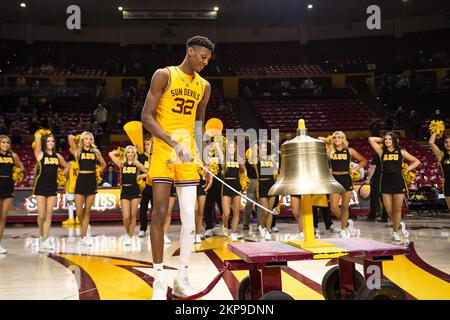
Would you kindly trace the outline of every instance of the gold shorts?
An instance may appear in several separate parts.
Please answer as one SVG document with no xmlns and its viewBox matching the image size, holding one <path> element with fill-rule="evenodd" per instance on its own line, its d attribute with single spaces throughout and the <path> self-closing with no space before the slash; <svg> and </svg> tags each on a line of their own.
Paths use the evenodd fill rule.
<svg viewBox="0 0 450 320">
<path fill-rule="evenodd" d="M 174 161 L 171 154 L 164 153 L 155 153 L 151 154 L 150 167 L 146 181 L 147 184 L 151 185 L 156 182 L 169 183 L 175 182 L 175 186 L 194 186 L 198 185 L 200 179 L 197 166 L 194 162 L 188 163 L 183 163 L 180 161 Z"/>
</svg>

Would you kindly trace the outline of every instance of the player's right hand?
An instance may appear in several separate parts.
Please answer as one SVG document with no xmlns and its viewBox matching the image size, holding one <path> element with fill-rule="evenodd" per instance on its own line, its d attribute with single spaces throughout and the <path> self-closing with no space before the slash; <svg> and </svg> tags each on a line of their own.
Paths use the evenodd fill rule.
<svg viewBox="0 0 450 320">
<path fill-rule="evenodd" d="M 175 152 L 177 156 L 178 156 L 183 163 L 188 163 L 192 162 L 192 157 L 189 149 L 188 149 L 183 145 L 181 143 L 177 143 L 174 147 Z"/>
</svg>

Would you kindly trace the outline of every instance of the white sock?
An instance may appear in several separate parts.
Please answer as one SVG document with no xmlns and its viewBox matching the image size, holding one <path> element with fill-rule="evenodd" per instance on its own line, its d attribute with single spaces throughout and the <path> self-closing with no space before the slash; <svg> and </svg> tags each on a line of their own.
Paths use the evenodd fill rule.
<svg viewBox="0 0 450 320">
<path fill-rule="evenodd" d="M 69 205 L 68 208 L 69 219 L 74 219 L 74 207 L 76 206 L 72 205 Z"/>
<path fill-rule="evenodd" d="M 187 268 L 194 243 L 195 235 L 195 207 L 197 190 L 196 186 L 187 186 L 185 187 L 177 187 L 177 193 L 179 201 L 181 222 L 180 243 L 180 266 L 178 274 L 178 280 L 187 275 Z"/>
<path fill-rule="evenodd" d="M 153 265 L 154 271 L 154 276 L 155 282 L 157 281 L 164 282 L 164 280 L 163 263 L 157 264 L 154 263 Z"/>
<path fill-rule="evenodd" d="M 183 280 L 181 279 L 187 278 L 188 270 L 188 266 L 186 265 L 180 265 L 177 276 L 178 281 L 179 280 Z"/>
</svg>

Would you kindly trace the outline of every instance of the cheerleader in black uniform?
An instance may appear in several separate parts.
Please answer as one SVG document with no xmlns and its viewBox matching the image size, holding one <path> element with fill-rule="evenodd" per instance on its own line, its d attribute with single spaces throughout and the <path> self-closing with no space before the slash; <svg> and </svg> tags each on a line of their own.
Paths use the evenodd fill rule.
<svg viewBox="0 0 450 320">
<path fill-rule="evenodd" d="M 270 189 L 275 183 L 274 176 L 278 171 L 278 164 L 275 159 L 275 153 L 268 149 L 268 142 L 261 142 L 259 148 L 257 144 L 252 145 L 252 162 L 257 164 L 255 169 L 258 177 L 256 192 L 258 201 L 259 204 L 269 209 L 273 208 L 275 204 L 276 198 L 275 196 L 269 196 L 268 193 Z M 260 233 L 261 238 L 267 240 L 271 240 L 272 238 L 271 230 L 273 217 L 272 214 L 262 210 L 259 210 L 259 225 L 258 229 Z"/>
<path fill-rule="evenodd" d="M 349 217 L 349 205 L 352 191 L 354 190 L 351 172 L 358 171 L 366 165 L 367 161 L 362 155 L 353 148 L 349 148 L 346 136 L 342 131 L 335 131 L 332 136 L 332 142 L 327 145 L 327 154 L 330 160 L 333 177 L 345 188 L 345 192 L 341 194 L 337 193 L 330 194 L 330 208 L 333 213 L 341 222 L 341 237 L 345 238 L 353 236 L 357 236 L 357 231 L 353 226 L 353 221 Z M 355 168 L 350 168 L 350 163 L 353 159 L 359 162 Z M 319 139 L 326 142 L 326 138 L 320 137 Z M 339 206 L 339 202 L 342 196 L 341 208 Z"/>
<path fill-rule="evenodd" d="M 140 230 L 138 236 L 141 237 L 145 237 L 147 229 L 148 221 L 148 206 L 150 201 L 152 201 L 152 190 L 151 181 L 146 181 L 145 187 L 142 193 L 141 201 L 139 211 L 140 209 Z M 144 141 L 144 154 L 138 154 L 138 161 L 142 164 L 149 170 L 150 168 L 150 157 L 152 142 L 151 138 L 146 138 Z"/>
<path fill-rule="evenodd" d="M 197 197 L 196 214 L 195 219 L 196 229 L 196 233 L 194 243 L 202 243 L 204 236 L 201 232 L 203 225 L 203 219 L 204 211 L 206 200 L 206 191 L 205 193 L 206 182 L 204 178 L 205 173 L 202 168 L 198 166 L 198 170 L 200 178 L 199 186 L 198 184 L 197 189 Z"/>
<path fill-rule="evenodd" d="M 100 170 L 102 171 L 106 168 L 106 164 L 100 152 L 95 145 L 92 133 L 85 131 L 80 136 L 80 137 L 77 145 L 75 136 L 71 135 L 68 136 L 68 140 L 71 152 L 77 160 L 79 165 L 79 169 L 75 189 L 75 197 L 76 213 L 81 225 L 82 238 L 79 245 L 92 246 L 92 239 L 88 231 L 91 208 L 94 202 L 97 191 L 96 170 L 96 164 L 98 160 L 101 166 Z"/>
<path fill-rule="evenodd" d="M 57 172 L 60 165 L 65 169 L 68 165 L 62 156 L 55 151 L 55 139 L 53 135 L 46 135 L 42 136 L 37 131 L 35 134 L 35 145 L 34 154 L 37 161 L 36 171 L 36 175 L 33 192 L 36 197 L 38 214 L 38 223 L 40 234 L 40 238 L 41 242 L 40 247 L 40 251 L 53 250 L 54 248 L 48 237 L 51 225 L 53 209 L 56 203 L 57 187 Z"/>
<path fill-rule="evenodd" d="M 19 167 L 21 171 L 25 171 L 24 167 L 17 154 L 11 150 L 11 141 L 9 137 L 4 135 L 0 135 L 0 254 L 6 254 L 7 250 L 1 245 L 1 242 L 5 226 L 7 214 L 11 206 L 14 195 L 13 166 Z"/>
<path fill-rule="evenodd" d="M 432 134 L 429 140 L 429 143 L 433 152 L 437 158 L 441 168 L 444 180 L 443 190 L 447 205 L 447 206 L 450 211 L 450 136 L 446 136 L 444 139 L 444 147 L 442 151 L 439 147 L 435 144 L 436 134 Z"/>
<path fill-rule="evenodd" d="M 237 146 L 235 140 L 229 140 L 225 146 L 225 154 L 224 154 L 220 145 L 217 141 L 214 144 L 215 149 L 223 168 L 222 174 L 225 182 L 236 190 L 241 192 L 241 186 L 239 176 L 241 169 L 246 176 L 245 161 L 239 157 L 237 153 Z M 223 233 L 225 236 L 229 236 L 232 241 L 236 241 L 243 236 L 237 232 L 239 221 L 240 208 L 241 200 L 241 196 L 227 186 L 222 185 L 222 204 L 223 214 L 222 218 L 223 226 Z M 231 235 L 228 227 L 228 223 L 231 209 L 233 210 L 233 214 L 231 228 Z"/>
<path fill-rule="evenodd" d="M 223 216 L 222 199 L 221 193 L 222 191 L 222 183 L 217 180 L 218 179 L 213 179 L 212 185 L 208 191 L 206 196 L 204 212 L 205 228 L 206 229 L 204 235 L 206 237 L 210 237 L 215 234 L 214 227 L 218 223 L 216 217 L 216 208 L 215 210 L 216 203 L 219 210 L 221 216 Z M 219 160 L 219 158 L 215 150 L 217 147 L 215 141 L 207 144 L 204 151 L 207 155 L 205 162 L 209 167 L 211 172 L 220 178 L 222 178 L 222 165 Z"/>
<path fill-rule="evenodd" d="M 141 196 L 139 187 L 136 179 L 144 179 L 148 171 L 137 159 L 137 152 L 135 147 L 130 145 L 125 148 L 122 159 L 118 158 L 117 152 L 113 150 L 109 154 L 110 158 L 116 166 L 118 166 L 121 172 L 121 193 L 120 195 L 123 221 L 127 236 L 125 240 L 125 246 L 132 246 L 132 236 L 133 238 L 136 222 L 137 212 Z M 143 171 L 143 175 L 139 173 Z"/>
<path fill-rule="evenodd" d="M 407 187 L 404 180 L 402 170 L 403 158 L 410 163 L 407 169 L 407 172 L 415 169 L 420 165 L 420 161 L 405 150 L 399 146 L 398 137 L 394 132 L 389 132 L 385 134 L 384 138 L 370 137 L 369 142 L 374 150 L 379 155 L 382 169 L 381 180 L 380 187 L 384 205 L 387 212 L 393 223 L 392 240 L 397 242 L 401 241 L 399 229 L 406 240 L 410 235 L 406 229 L 405 225 L 401 220 L 401 210 L 404 199 L 404 195 L 407 191 Z M 382 148 L 378 143 L 383 143 Z"/>
</svg>

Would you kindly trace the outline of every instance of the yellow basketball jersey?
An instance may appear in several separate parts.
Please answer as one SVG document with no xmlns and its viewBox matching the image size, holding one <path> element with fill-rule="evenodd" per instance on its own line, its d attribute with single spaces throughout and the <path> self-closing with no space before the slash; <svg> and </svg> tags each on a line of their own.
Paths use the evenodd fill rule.
<svg viewBox="0 0 450 320">
<path fill-rule="evenodd" d="M 192 76 L 185 73 L 177 66 L 166 67 L 169 72 L 169 77 L 168 84 L 160 98 L 158 106 L 156 110 L 156 119 L 161 128 L 169 134 L 174 139 L 184 144 L 187 148 L 191 149 L 191 153 L 194 154 L 194 132 L 196 115 L 196 111 L 199 103 L 202 99 L 204 94 L 206 82 L 201 76 L 196 73 Z M 172 148 L 164 142 L 156 137 L 153 137 L 153 153 L 157 154 L 164 153 L 172 158 L 174 156 Z"/>
<path fill-rule="evenodd" d="M 78 176 L 79 166 L 78 161 L 70 161 L 69 164 L 70 165 L 69 172 L 69 178 L 67 181 L 67 192 L 70 193 L 75 193 L 75 189 L 77 177 Z"/>
</svg>

